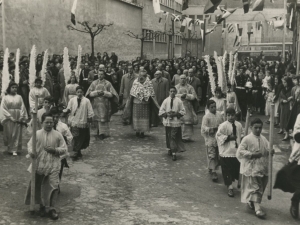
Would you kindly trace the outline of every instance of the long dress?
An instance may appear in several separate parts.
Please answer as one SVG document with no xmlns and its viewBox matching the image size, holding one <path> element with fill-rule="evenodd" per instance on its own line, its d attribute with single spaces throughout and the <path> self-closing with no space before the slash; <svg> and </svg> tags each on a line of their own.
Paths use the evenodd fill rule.
<svg viewBox="0 0 300 225">
<path fill-rule="evenodd" d="M 18 94 L 20 94 L 21 95 L 26 108 L 28 115 L 30 112 L 29 99 L 29 95 L 30 89 L 28 83 L 28 71 L 26 70 L 24 70 L 20 72 L 19 90 Z"/>
<path fill-rule="evenodd" d="M 75 83 L 74 84 L 70 84 L 66 85 L 65 89 L 64 90 L 63 100 L 63 104 L 67 106 L 69 101 L 70 101 L 70 99 L 76 96 L 76 89 L 79 85 Z"/>
<path fill-rule="evenodd" d="M 191 140 L 192 136 L 194 132 L 193 129 L 193 125 L 199 124 L 198 123 L 198 118 L 193 107 L 193 101 L 198 98 L 194 89 L 191 85 L 187 84 L 183 85 L 179 84 L 175 86 L 177 90 L 176 98 L 177 97 L 181 98 L 182 94 L 186 94 L 186 98 L 183 100 L 183 104 L 186 111 L 186 114 L 181 118 L 182 124 L 182 138 L 185 140 Z"/>
<path fill-rule="evenodd" d="M 29 98 L 30 110 L 33 110 L 35 106 L 35 97 L 37 94 L 38 98 L 38 108 L 41 108 L 43 106 L 44 100 L 45 97 L 50 96 L 50 94 L 48 90 L 46 88 L 42 87 L 40 88 L 34 87 L 30 90 L 29 94 Z"/>
<path fill-rule="evenodd" d="M 24 106 L 23 100 L 21 96 L 16 94 L 17 95 L 8 95 L 4 96 L 1 103 L 0 112 L 0 120 L 4 130 L 3 135 L 4 141 L 4 145 L 8 147 L 8 151 L 9 153 L 21 151 L 22 149 L 22 132 L 23 128 L 22 124 L 18 123 L 17 122 L 23 121 L 27 120 L 28 117 L 25 105 Z M 16 122 L 14 122 L 10 119 L 14 119 Z"/>
<path fill-rule="evenodd" d="M 150 132 L 150 125 L 152 122 L 152 113 L 158 114 L 159 107 L 160 107 L 156 99 L 154 90 L 153 85 L 149 78 L 146 78 L 146 80 L 143 84 L 138 81 L 138 79 L 135 80 L 130 91 L 130 98 L 128 99 L 124 109 L 123 120 L 128 120 L 132 121 L 132 125 L 133 129 L 137 132 Z"/>
<path fill-rule="evenodd" d="M 67 153 L 67 146 L 65 141 L 62 135 L 58 131 L 52 130 L 48 132 L 43 129 L 36 132 L 36 141 L 37 139 L 36 148 L 37 153 L 36 158 L 36 179 L 35 200 L 36 204 L 41 204 L 47 208 L 52 207 L 55 202 L 54 198 L 58 196 L 53 194 L 58 190 L 59 180 L 59 174 L 61 166 L 61 161 L 60 156 Z M 25 200 L 25 204 L 28 205 L 30 204 L 31 189 L 31 180 L 26 193 Z M 48 146 L 49 146 L 57 151 L 57 154 L 50 154 L 43 149 Z M 28 153 L 32 153 L 32 137 L 28 143 Z M 28 170 L 31 174 L 32 170 L 31 164 Z"/>
<path fill-rule="evenodd" d="M 99 80 L 93 81 L 91 85 L 87 91 L 86 96 L 92 97 L 92 101 L 91 101 L 95 115 L 94 117 L 94 121 L 96 121 L 98 126 L 98 134 L 101 135 L 110 136 L 110 120 L 112 115 L 118 111 L 117 107 L 119 100 L 118 94 L 117 93 L 110 82 L 106 80 L 101 80 L 97 79 Z M 98 96 L 98 91 L 103 91 L 105 95 L 101 96 Z"/>
<path fill-rule="evenodd" d="M 288 99 L 291 95 L 291 90 L 290 88 L 288 89 L 282 89 L 280 93 L 280 127 L 281 129 L 285 129 L 288 123 L 288 121 L 290 114 L 290 102 L 288 102 L 284 103 L 283 100 L 288 100 Z"/>
<path fill-rule="evenodd" d="M 262 135 L 256 136 L 252 133 L 244 137 L 237 151 L 236 155 L 241 164 L 240 169 L 240 173 L 242 174 L 241 191 L 241 203 L 247 203 L 251 201 L 258 203 L 261 203 L 263 194 L 267 185 L 268 180 L 269 148 L 269 143 L 267 139 Z M 251 157 L 253 153 L 262 153 L 262 158 L 252 159 Z"/>
</svg>

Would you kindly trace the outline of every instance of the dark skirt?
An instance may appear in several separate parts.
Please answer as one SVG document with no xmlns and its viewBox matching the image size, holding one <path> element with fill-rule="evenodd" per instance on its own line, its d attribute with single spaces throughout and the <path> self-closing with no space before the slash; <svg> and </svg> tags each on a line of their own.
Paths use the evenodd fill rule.
<svg viewBox="0 0 300 225">
<path fill-rule="evenodd" d="M 285 192 L 288 192 L 293 193 L 296 191 L 300 191 L 300 165 L 296 164 L 299 162 L 294 162 L 293 163 L 289 163 L 289 164 L 284 166 L 281 170 L 279 170 L 276 176 L 276 180 L 274 185 L 274 189 L 280 189 Z"/>
<path fill-rule="evenodd" d="M 295 103 L 292 108 L 288 122 L 286 129 L 287 131 L 294 128 L 294 125 L 296 121 L 297 117 L 300 112 L 300 105 L 299 103 Z"/>
<path fill-rule="evenodd" d="M 280 118 L 280 128 L 282 129 L 286 129 L 286 127 L 287 127 L 290 115 L 290 104 L 288 103 L 282 103 L 284 104 L 280 104 L 280 114 L 279 112 Z"/>
<path fill-rule="evenodd" d="M 80 152 L 80 151 L 89 147 L 90 137 L 90 130 L 89 128 L 85 128 L 71 127 L 71 132 L 73 136 L 73 151 L 76 152 Z"/>
<path fill-rule="evenodd" d="M 182 141 L 182 132 L 181 127 L 165 127 L 166 135 L 166 142 L 167 148 L 171 150 L 171 151 L 175 153 L 178 152 L 184 152 L 185 150 L 184 144 Z"/>
<path fill-rule="evenodd" d="M 225 185 L 230 186 L 234 181 L 239 179 L 240 163 L 237 159 L 236 157 L 220 157 L 220 162 L 222 170 L 222 173 Z"/>
</svg>

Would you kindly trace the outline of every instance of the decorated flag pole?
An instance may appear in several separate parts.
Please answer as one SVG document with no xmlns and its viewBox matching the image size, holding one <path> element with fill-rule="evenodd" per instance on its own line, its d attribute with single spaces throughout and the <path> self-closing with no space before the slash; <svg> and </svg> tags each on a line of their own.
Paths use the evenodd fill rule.
<svg viewBox="0 0 300 225">
<path fill-rule="evenodd" d="M 36 167 L 36 160 L 35 158 L 31 158 L 31 193 L 30 206 L 30 210 L 31 214 L 34 214 L 35 206 L 35 193 Z M 36 141 L 37 121 L 38 100 L 38 95 L 36 95 L 35 98 L 35 107 L 33 111 L 32 112 L 32 123 L 33 127 L 32 140 L 32 152 L 36 157 Z"/>
<path fill-rule="evenodd" d="M 272 186 L 273 188 L 272 181 L 272 177 L 273 159 L 273 152 L 274 134 L 274 123 L 275 105 L 273 101 L 271 105 L 270 122 L 269 139 L 269 168 L 268 181 L 269 185 L 268 198 L 270 201 L 272 198 Z"/>
<path fill-rule="evenodd" d="M 2 7 L 2 34 L 3 44 L 2 48 L 3 50 L 6 49 L 6 43 L 5 28 L 5 0 L 2 0 L 1 9 Z"/>
<path fill-rule="evenodd" d="M 285 62 L 285 46 L 286 28 L 287 20 L 286 16 L 287 6 L 287 0 L 284 0 L 284 12 L 285 12 L 283 17 L 284 21 L 283 34 L 283 40 L 282 44 L 283 42 L 282 49 L 282 58 Z"/>
</svg>

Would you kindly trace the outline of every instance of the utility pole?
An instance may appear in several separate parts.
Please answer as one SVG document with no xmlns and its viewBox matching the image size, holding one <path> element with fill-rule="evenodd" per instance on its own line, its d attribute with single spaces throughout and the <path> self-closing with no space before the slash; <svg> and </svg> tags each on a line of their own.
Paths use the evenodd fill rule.
<svg viewBox="0 0 300 225">
<path fill-rule="evenodd" d="M 286 32 L 286 25 L 287 23 L 286 18 L 287 4 L 287 0 L 284 0 L 284 17 L 283 15 L 284 21 L 283 36 L 282 51 L 282 58 L 285 62 L 285 48 Z"/>
<path fill-rule="evenodd" d="M 2 6 L 1 4 L 2 10 L 2 29 L 3 45 L 3 50 L 4 52 L 6 48 L 6 44 L 5 29 L 5 0 L 2 0 Z"/>
</svg>

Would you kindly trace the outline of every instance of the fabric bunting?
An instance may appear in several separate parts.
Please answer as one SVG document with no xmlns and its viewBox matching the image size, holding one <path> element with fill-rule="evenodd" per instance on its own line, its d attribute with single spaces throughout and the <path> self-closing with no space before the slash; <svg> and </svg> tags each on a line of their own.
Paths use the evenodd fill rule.
<svg viewBox="0 0 300 225">
<path fill-rule="evenodd" d="M 244 13 L 248 13 L 249 12 L 250 0 L 242 0 L 243 4 Z"/>
<path fill-rule="evenodd" d="M 181 20 L 181 15 L 177 15 L 172 13 L 172 17 L 175 23 L 177 21 L 180 22 Z"/>
<path fill-rule="evenodd" d="M 252 11 L 263 11 L 264 5 L 265 0 L 256 0 L 253 5 Z"/>
<path fill-rule="evenodd" d="M 262 26 L 262 22 L 261 21 L 257 21 L 255 24 L 256 28 L 256 30 L 260 30 L 260 29 Z"/>
<path fill-rule="evenodd" d="M 214 13 L 214 12 L 217 8 L 221 2 L 223 0 L 207 0 L 207 2 L 204 9 L 204 14 L 213 13 Z"/>
<path fill-rule="evenodd" d="M 183 0 L 182 3 L 182 11 L 187 10 L 185 9 L 189 8 L 189 7 L 188 3 L 189 5 L 189 0 Z"/>
<path fill-rule="evenodd" d="M 185 27 L 190 25 L 190 22 L 193 20 L 191 18 L 187 17 L 185 18 L 184 18 L 181 24 L 180 32 L 183 33 L 185 31 Z"/>
<path fill-rule="evenodd" d="M 227 24 L 227 29 L 228 33 L 233 33 L 234 31 L 234 25 L 232 23 L 228 23 L 230 24 Z"/>
<path fill-rule="evenodd" d="M 253 28 L 252 23 L 248 23 L 247 25 L 248 31 L 247 30 L 248 38 L 248 46 L 250 43 L 251 34 L 253 34 Z"/>
<path fill-rule="evenodd" d="M 77 0 L 74 0 L 71 10 L 71 21 L 75 26 L 76 24 L 75 12 L 76 10 L 77 4 Z"/>
<path fill-rule="evenodd" d="M 153 0 L 153 3 L 154 13 L 157 14 L 161 12 L 160 5 L 160 1 L 158 0 Z"/>
<path fill-rule="evenodd" d="M 229 10 L 227 10 L 223 9 L 222 12 L 224 13 L 221 18 L 217 21 L 217 24 L 219 24 L 231 15 L 238 9 L 236 7 L 235 9 Z"/>
<path fill-rule="evenodd" d="M 169 12 L 163 11 L 161 9 L 161 15 L 159 19 L 159 24 L 164 16 L 165 19 L 165 24 L 167 20 L 169 15 Z"/>
<path fill-rule="evenodd" d="M 233 47 L 234 46 L 239 46 L 242 38 L 243 28 L 239 28 L 239 24 L 235 24 L 236 33 L 236 37 L 234 43 Z"/>
<path fill-rule="evenodd" d="M 278 30 L 278 29 L 282 30 L 284 26 L 284 20 L 277 20 L 273 22 L 274 30 Z"/>
</svg>

